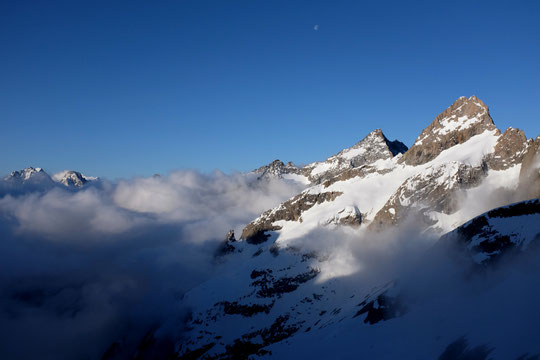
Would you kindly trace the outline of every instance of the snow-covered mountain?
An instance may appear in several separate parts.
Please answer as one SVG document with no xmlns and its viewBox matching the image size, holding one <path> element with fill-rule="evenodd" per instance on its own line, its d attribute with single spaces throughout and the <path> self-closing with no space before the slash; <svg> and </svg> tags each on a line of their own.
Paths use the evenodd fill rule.
<svg viewBox="0 0 540 360">
<path fill-rule="evenodd" d="M 36 167 L 29 167 L 24 169 L 11 172 L 10 175 L 4 178 L 5 181 L 20 182 L 38 182 L 49 181 L 50 177 L 42 168 Z"/>
<path fill-rule="evenodd" d="M 97 180 L 97 177 L 93 177 L 87 176 L 78 172 L 70 170 L 65 170 L 61 172 L 56 174 L 52 178 L 56 181 L 65 185 L 69 187 L 81 187 L 88 183 L 88 182 Z"/>
<path fill-rule="evenodd" d="M 522 131 L 511 128 L 502 133 L 496 128 L 489 114 L 488 108 L 476 97 L 467 98 L 461 97 L 433 121 L 420 135 L 411 149 L 402 154 L 406 147 L 397 141 L 389 143 L 380 130 L 375 130 L 353 147 L 345 150 L 323 162 L 310 164 L 299 170 L 315 184 L 287 202 L 266 212 L 247 226 L 242 235 L 248 242 L 269 230 L 279 230 L 279 242 L 298 236 L 319 226 L 320 222 L 334 217 L 345 209 L 358 209 L 358 222 L 375 229 L 397 224 L 410 219 L 412 214 L 427 227 L 440 233 L 454 228 L 472 217 L 495 206 L 509 203 L 503 193 L 515 192 L 519 184 L 525 181 L 520 165 L 529 152 L 528 164 L 538 170 L 538 164 L 532 160 L 538 153 L 538 141 L 527 140 Z M 465 205 L 486 193 L 490 193 L 493 200 L 478 208 Z M 536 190 L 523 188 L 522 195 L 510 200 L 518 200 L 540 195 Z M 500 200 L 492 194 L 499 194 L 504 197 Z M 536 170 L 526 172 L 534 175 Z"/>
<path fill-rule="evenodd" d="M 269 178 L 267 177 L 292 179 L 307 184 L 317 184 L 329 181 L 337 176 L 342 180 L 356 176 L 360 173 L 373 171 L 373 168 L 369 166 L 379 160 L 385 160 L 407 151 L 407 147 L 398 140 L 389 141 L 379 128 L 370 133 L 363 139 L 351 147 L 345 149 L 321 162 L 315 162 L 302 167 L 295 166 L 291 161 L 286 164 L 279 160 L 275 160 L 271 163 L 254 170 L 261 178 Z"/>
<path fill-rule="evenodd" d="M 464 357 L 471 351 L 489 354 L 494 350 L 483 345 L 499 340 L 496 358 L 516 358 L 528 351 L 540 351 L 535 341 L 523 341 L 519 349 L 510 345 L 523 333 L 517 332 L 505 340 L 494 328 L 482 335 L 483 324 L 472 324 L 473 310 L 461 311 L 459 306 L 475 306 L 487 297 L 503 295 L 510 287 L 498 274 L 491 290 L 483 290 L 463 300 L 460 287 L 444 289 L 420 297 L 418 286 L 399 279 L 362 275 L 363 262 L 354 257 L 366 253 L 368 264 L 373 247 L 388 243 L 388 238 L 396 239 L 390 246 L 401 248 L 409 237 L 424 239 L 411 243 L 420 244 L 436 259 L 452 258 L 446 244 L 461 248 L 473 261 L 461 270 L 457 259 L 443 271 L 436 265 L 447 261 L 421 261 L 428 273 L 478 272 L 475 268 L 511 249 L 526 250 L 540 237 L 540 202 L 534 200 L 500 208 L 477 217 L 488 210 L 514 202 L 539 197 L 540 171 L 539 138 L 528 140 L 521 130 L 510 128 L 502 133 L 495 125 L 485 104 L 473 96 L 460 98 L 424 129 L 409 150 L 399 141 L 388 141 L 381 130 L 375 130 L 355 145 L 327 159 L 300 168 L 277 161 L 255 171 L 262 176 L 284 177 L 287 173 L 305 177 L 310 185 L 304 191 L 261 215 L 245 227 L 239 241 L 229 233 L 220 256 L 227 262 L 220 274 L 186 294 L 185 301 L 192 307 L 192 316 L 183 338 L 178 339 L 176 351 L 180 358 L 234 359 L 273 356 L 277 358 L 399 358 L 403 352 L 412 351 L 418 359 L 434 359 L 456 351 Z M 484 315 L 508 304 L 501 297 L 477 312 Z M 489 321 L 494 325 L 503 326 L 508 316 L 504 315 Z M 439 282 L 430 278 L 422 285 L 428 288 Z M 402 255 L 386 265 L 408 261 Z M 448 295 L 449 302 L 433 297 Z M 373 264 L 374 273 L 385 272 Z M 441 321 L 446 321 L 447 327 L 436 326 Z M 446 315 L 441 312 L 443 306 L 448 306 Z M 476 347 L 468 348 L 467 341 Z"/>
<path fill-rule="evenodd" d="M 12 186 L 37 188 L 40 187 L 47 189 L 58 183 L 71 188 L 80 188 L 89 182 L 98 180 L 98 178 L 87 176 L 79 172 L 70 170 L 65 170 L 52 176 L 51 176 L 41 168 L 28 167 L 24 169 L 11 172 L 11 174 L 3 179 L 4 183 Z"/>
</svg>

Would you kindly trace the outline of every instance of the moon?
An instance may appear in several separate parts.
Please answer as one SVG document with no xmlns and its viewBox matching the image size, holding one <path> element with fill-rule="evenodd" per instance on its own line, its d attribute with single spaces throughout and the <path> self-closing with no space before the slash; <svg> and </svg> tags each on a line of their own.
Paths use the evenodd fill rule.
<svg viewBox="0 0 540 360">
<path fill-rule="evenodd" d="M 315 32 L 316 31 L 319 29 L 319 25 L 315 25 L 314 28 Z"/>
</svg>

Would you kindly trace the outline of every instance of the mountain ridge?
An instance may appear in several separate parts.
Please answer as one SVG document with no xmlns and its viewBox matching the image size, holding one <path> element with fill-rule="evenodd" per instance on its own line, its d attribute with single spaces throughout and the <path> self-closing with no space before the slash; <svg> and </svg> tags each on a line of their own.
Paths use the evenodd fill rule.
<svg viewBox="0 0 540 360">
<path fill-rule="evenodd" d="M 361 141 L 322 162 L 316 162 L 305 166 L 300 171 L 309 171 L 308 176 L 312 185 L 306 189 L 304 198 L 311 197 L 315 194 L 341 193 L 340 184 L 380 174 L 393 173 L 399 184 L 388 184 L 394 188 L 385 204 L 379 207 L 368 207 L 364 204 L 354 201 L 333 210 L 334 215 L 348 206 L 359 210 L 359 222 L 368 225 L 372 229 L 379 229 L 389 226 L 394 226 L 408 217 L 412 211 L 418 212 L 427 228 L 448 227 L 435 218 L 450 217 L 458 211 L 459 205 L 457 199 L 463 192 L 480 186 L 487 177 L 508 170 L 512 173 L 512 179 L 519 183 L 518 172 L 525 155 L 534 144 L 534 140 L 528 140 L 520 129 L 508 128 L 503 134 L 495 127 L 487 106 L 475 96 L 458 98 L 453 104 L 437 116 L 428 127 L 422 130 L 412 147 L 402 154 L 398 152 L 392 156 L 380 155 L 382 149 L 375 146 L 361 147 L 365 143 L 369 143 L 368 139 L 381 138 L 387 141 L 381 130 L 377 129 L 370 133 Z M 272 223 L 283 221 L 302 221 L 301 211 L 294 217 L 280 210 L 289 207 L 289 203 L 302 202 L 302 197 L 298 195 L 289 201 L 267 212 L 249 224 L 241 237 L 248 240 L 250 236 L 261 236 L 260 232 L 281 230 L 284 225 Z M 313 181 L 313 170 L 332 163 L 343 163 L 343 156 L 360 148 L 363 156 L 371 159 L 371 161 L 340 168 L 338 164 L 330 177 L 325 173 L 321 180 Z M 379 168 L 371 166 L 380 159 L 387 162 L 378 164 Z M 528 195 L 523 192 L 522 198 L 534 195 L 534 191 L 529 191 Z M 348 198 L 346 194 L 339 199 Z M 329 212 L 328 217 L 334 216 Z"/>
<path fill-rule="evenodd" d="M 8 176 L 3 179 L 4 182 L 17 182 L 23 184 L 30 184 L 36 186 L 41 185 L 45 186 L 50 186 L 56 183 L 61 184 L 69 188 L 81 188 L 91 182 L 100 179 L 96 177 L 87 176 L 79 172 L 71 170 L 65 170 L 51 176 L 43 169 L 39 167 L 28 167 L 24 169 L 13 171 Z"/>
</svg>

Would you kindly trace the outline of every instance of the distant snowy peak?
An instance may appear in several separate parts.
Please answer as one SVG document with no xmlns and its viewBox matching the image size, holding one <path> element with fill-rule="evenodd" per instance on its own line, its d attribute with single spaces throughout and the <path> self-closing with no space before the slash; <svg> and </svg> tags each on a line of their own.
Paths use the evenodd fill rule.
<svg viewBox="0 0 540 360">
<path fill-rule="evenodd" d="M 36 168 L 32 167 L 29 167 L 22 170 L 13 171 L 10 175 L 3 179 L 10 182 L 25 183 L 33 183 L 48 182 L 52 182 L 52 180 L 48 174 L 41 168 L 37 167 Z"/>
<path fill-rule="evenodd" d="M 387 160 L 392 158 L 407 151 L 407 147 L 401 142 L 397 140 L 393 141 L 389 141 L 380 129 L 376 129 L 359 142 L 351 147 L 343 150 L 337 154 L 328 158 L 323 162 L 316 162 L 308 165 L 302 169 L 305 175 L 309 178 L 312 183 L 321 183 L 334 177 L 347 170 L 372 165 L 380 160 Z"/>
<path fill-rule="evenodd" d="M 409 165 L 419 165 L 431 161 L 443 151 L 455 145 L 463 143 L 472 137 L 487 131 L 498 131 L 489 113 L 488 107 L 479 99 L 475 95 L 468 98 L 464 97 L 458 98 L 452 105 L 436 117 L 434 121 L 427 127 L 422 132 L 413 145 L 400 161 Z"/>
<path fill-rule="evenodd" d="M 71 187 L 81 187 L 91 181 L 97 180 L 97 177 L 92 177 L 86 176 L 79 172 L 70 170 L 66 170 L 61 172 L 54 175 L 53 178 L 56 181 L 66 186 Z"/>
<path fill-rule="evenodd" d="M 22 170 L 13 171 L 10 175 L 4 178 L 5 181 L 12 183 L 17 183 L 24 184 L 53 186 L 55 183 L 60 183 L 68 187 L 80 188 L 89 182 L 97 180 L 99 178 L 87 176 L 76 171 L 66 170 L 51 176 L 45 172 L 42 168 L 36 167 L 29 167 Z"/>
</svg>

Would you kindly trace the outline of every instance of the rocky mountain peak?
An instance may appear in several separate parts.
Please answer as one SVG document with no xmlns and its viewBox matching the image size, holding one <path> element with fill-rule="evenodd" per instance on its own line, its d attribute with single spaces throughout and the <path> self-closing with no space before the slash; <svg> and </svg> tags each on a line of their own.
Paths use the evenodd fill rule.
<svg viewBox="0 0 540 360">
<path fill-rule="evenodd" d="M 445 118 L 453 115 L 457 115 L 459 117 L 466 116 L 470 118 L 476 117 L 484 115 L 489 115 L 489 109 L 487 105 L 481 100 L 474 95 L 468 98 L 463 96 L 459 98 L 448 108 L 442 113 L 437 116 L 435 120 L 439 122 Z M 490 117 L 488 122 L 493 123 Z"/>
<path fill-rule="evenodd" d="M 343 150 L 337 154 L 328 158 L 323 162 L 317 162 L 307 165 L 303 170 L 304 174 L 309 178 L 312 183 L 321 183 L 336 177 L 338 175 L 343 174 L 346 178 L 339 178 L 342 180 L 359 175 L 355 173 L 351 173 L 350 170 L 368 167 L 380 160 L 387 160 L 392 158 L 398 154 L 407 151 L 407 147 L 401 142 L 397 140 L 389 141 L 383 133 L 381 129 L 376 129 L 370 133 L 357 143 L 351 147 Z"/>
<path fill-rule="evenodd" d="M 423 130 L 413 145 L 400 161 L 410 165 L 420 165 L 432 160 L 436 157 L 443 151 L 455 145 L 463 143 L 472 137 L 487 131 L 498 131 L 489 113 L 488 107 L 479 99 L 475 95 L 468 98 L 464 97 L 458 98 L 453 104 L 437 116 L 431 124 Z"/>
<path fill-rule="evenodd" d="M 351 147 L 346 149 L 345 149 L 333 157 L 329 158 L 340 157 L 351 161 L 354 167 L 359 160 L 364 163 L 378 160 L 379 159 L 386 159 L 407 151 L 407 147 L 401 142 L 397 140 L 389 141 L 384 134 L 381 129 L 377 129 L 371 132 L 360 141 Z"/>
<path fill-rule="evenodd" d="M 283 174 L 297 174 L 300 172 L 299 168 L 295 166 L 291 161 L 285 164 L 280 160 L 276 159 L 269 164 L 261 167 L 253 171 L 258 174 L 260 174 L 258 178 L 281 178 Z"/>
</svg>

